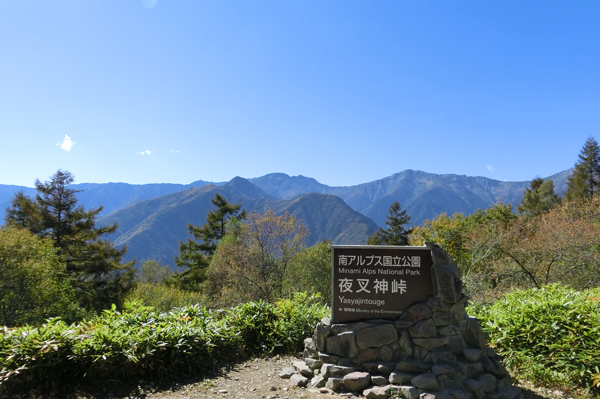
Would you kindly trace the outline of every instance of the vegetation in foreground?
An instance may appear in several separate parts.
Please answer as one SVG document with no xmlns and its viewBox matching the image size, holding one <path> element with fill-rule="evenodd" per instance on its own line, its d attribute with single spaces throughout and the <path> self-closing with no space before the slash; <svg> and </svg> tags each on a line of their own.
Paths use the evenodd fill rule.
<svg viewBox="0 0 600 399">
<path fill-rule="evenodd" d="M 555 285 L 516 291 L 507 295 L 488 306 L 473 305 L 467 311 L 478 318 L 483 328 L 489 335 L 488 342 L 502 358 L 511 375 L 519 380 L 528 380 L 537 385 L 557 388 L 567 392 L 579 389 L 590 394 L 597 394 L 600 386 L 600 288 L 585 290 L 575 290 Z"/>
<path fill-rule="evenodd" d="M 303 244 L 309 230 L 293 214 L 249 214 L 216 195 L 204 226 L 187 226 L 193 238 L 179 245 L 181 254 L 175 262 L 185 270 L 175 275 L 159 262 L 146 261 L 134 277 L 133 263 L 120 263 L 127 248 L 117 249 L 101 237 L 117 229 L 116 225 L 97 228 L 94 221 L 101 208 L 86 211 L 76 204 L 76 192 L 67 186 L 74 180 L 68 172 L 59 171 L 48 183 L 35 182 L 39 194 L 33 199 L 18 193 L 7 211 L 6 225 L 0 228 L 0 325 L 0 392 L 65 389 L 73 379 L 92 384 L 104 381 L 123 381 L 205 373 L 225 359 L 294 351 L 323 315 L 330 298 L 330 246 L 327 240 L 308 248 Z M 443 214 L 411 229 L 404 228 L 410 218 L 397 201 L 392 204 L 386 224 L 368 240 L 375 245 L 421 244 L 425 241 L 436 241 L 452 255 L 463 275 L 464 289 L 477 303 L 471 308 L 490 335 L 490 343 L 503 357 L 513 374 L 538 384 L 595 393 L 600 385 L 598 305 L 600 281 L 596 272 L 600 259 L 600 148 L 592 137 L 583 148 L 562 200 L 555 192 L 552 180 L 534 179 L 514 212 L 511 206 L 501 202 L 468 216 Z M 230 308 L 222 312 L 208 309 Z"/>
<path fill-rule="evenodd" d="M 114 309 L 104 311 L 101 315 L 79 323 L 67 324 L 59 319 L 53 319 L 38 327 L 25 326 L 11 329 L 4 327 L 0 334 L 0 358 L 2 362 L 0 373 L 0 394 L 50 394 L 65 395 L 77 388 L 74 384 L 92 386 L 108 381 L 124 383 L 146 379 L 158 381 L 173 378 L 202 375 L 211 371 L 224 362 L 279 353 L 295 353 L 303 348 L 303 340 L 311 335 L 317 322 L 329 312 L 325 306 L 319 304 L 318 297 L 298 293 L 291 298 L 271 304 L 261 301 L 247 303 L 224 311 L 210 310 L 197 306 L 190 306 L 167 312 L 159 312 L 135 303 L 128 303 L 122 311 Z"/>
</svg>

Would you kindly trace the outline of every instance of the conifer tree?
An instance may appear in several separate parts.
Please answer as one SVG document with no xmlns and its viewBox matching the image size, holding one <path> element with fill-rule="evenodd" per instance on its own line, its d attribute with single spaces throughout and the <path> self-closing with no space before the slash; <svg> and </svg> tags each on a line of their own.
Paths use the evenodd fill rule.
<svg viewBox="0 0 600 399">
<path fill-rule="evenodd" d="M 25 228 L 40 237 L 50 239 L 60 259 L 64 263 L 72 285 L 75 290 L 80 305 L 87 309 L 101 310 L 110 307 L 112 303 L 120 306 L 126 293 L 133 287 L 134 277 L 133 261 L 122 265 L 121 260 L 127 249 L 117 249 L 111 242 L 101 239 L 104 235 L 114 232 L 117 228 L 117 224 L 101 227 L 95 225 L 96 218 L 103 208 L 85 210 L 82 205 L 77 205 L 76 191 L 68 186 L 73 183 L 74 179 L 70 172 L 60 170 L 46 182 L 35 181 L 37 193 L 35 200 L 19 192 L 13 199 L 5 219 L 7 225 L 17 225 Z"/>
<path fill-rule="evenodd" d="M 590 199 L 596 194 L 600 193 L 600 148 L 594 137 L 589 137 L 579 155 L 579 160 L 575 165 L 573 173 L 568 180 L 568 187 L 565 196 L 568 200 L 577 199 Z"/>
<path fill-rule="evenodd" d="M 246 216 L 246 211 L 241 209 L 241 202 L 236 205 L 231 204 L 217 192 L 210 202 L 218 208 L 207 213 L 206 223 L 201 227 L 188 224 L 188 230 L 194 239 L 188 238 L 185 243 L 180 241 L 179 246 L 180 256 L 175 256 L 175 262 L 177 266 L 188 269 L 174 276 L 169 283 L 183 289 L 190 290 L 200 290 L 202 283 L 205 279 L 206 270 L 215 251 L 218 243 L 225 236 L 227 222 L 231 219 L 243 220 Z"/>
<path fill-rule="evenodd" d="M 554 184 L 552 179 L 543 180 L 542 178 L 536 178 L 531 183 L 530 188 L 527 188 L 524 193 L 520 203 L 517 207 L 518 213 L 526 217 L 534 217 L 542 214 L 550 210 L 556 205 L 560 203 L 560 197 L 555 192 Z"/>
<path fill-rule="evenodd" d="M 410 220 L 411 216 L 407 214 L 407 211 L 401 209 L 401 205 L 397 200 L 391 204 L 385 224 L 388 225 L 386 229 L 379 228 L 367 241 L 367 245 L 408 245 L 408 239 L 412 229 L 406 229 L 405 226 Z"/>
</svg>

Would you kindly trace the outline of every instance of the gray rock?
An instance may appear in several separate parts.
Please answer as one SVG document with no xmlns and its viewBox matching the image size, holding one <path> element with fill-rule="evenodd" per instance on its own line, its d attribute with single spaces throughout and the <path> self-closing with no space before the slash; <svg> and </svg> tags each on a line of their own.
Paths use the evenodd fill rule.
<svg viewBox="0 0 600 399">
<path fill-rule="evenodd" d="M 463 339 L 461 335 L 454 335 L 456 336 L 451 336 L 447 337 L 447 349 L 451 352 L 458 355 L 459 354 L 463 354 L 463 350 L 465 349 L 465 344 Z"/>
<path fill-rule="evenodd" d="M 323 376 L 319 375 L 317 375 L 312 378 L 310 382 L 310 386 L 319 388 L 324 387 L 327 381 Z"/>
<path fill-rule="evenodd" d="M 388 384 L 389 383 L 388 378 L 387 378 L 383 376 L 373 376 L 372 374 L 371 379 L 371 381 L 372 385 L 377 386 L 384 386 Z"/>
<path fill-rule="evenodd" d="M 448 336 L 457 335 L 461 333 L 461 332 L 460 328 L 454 325 L 447 325 L 449 326 L 445 326 L 438 328 L 439 333 L 444 336 Z"/>
<path fill-rule="evenodd" d="M 468 318 L 468 314 L 466 312 L 464 304 L 459 303 L 454 305 L 450 308 L 450 313 L 452 314 L 455 321 L 459 321 Z"/>
<path fill-rule="evenodd" d="M 430 318 L 433 316 L 431 309 L 427 306 L 423 304 L 418 304 L 408 307 L 402 316 L 402 320 L 409 320 L 415 322 Z"/>
<path fill-rule="evenodd" d="M 479 399 L 483 399 L 485 396 L 485 392 L 482 385 L 479 381 L 472 379 L 468 379 L 464 381 L 464 385 Z"/>
<path fill-rule="evenodd" d="M 437 311 L 445 312 L 449 311 L 452 305 L 438 298 L 434 297 L 430 297 L 428 301 L 427 300 L 427 304 L 432 310 Z"/>
<path fill-rule="evenodd" d="M 340 358 L 339 356 L 327 354 L 325 353 L 320 352 L 318 353 L 319 357 L 319 361 L 320 360 L 324 363 L 322 364 L 328 363 L 333 364 L 337 364 Z"/>
<path fill-rule="evenodd" d="M 337 335 L 331 336 L 326 339 L 327 353 L 338 355 L 342 357 L 349 357 L 353 358 L 359 354 L 359 349 L 356 343 L 355 337 L 354 333 L 350 332 L 344 332 Z"/>
<path fill-rule="evenodd" d="M 293 367 L 286 367 L 279 373 L 279 377 L 282 378 L 287 379 L 291 378 L 292 375 L 295 374 L 295 371 Z"/>
<path fill-rule="evenodd" d="M 419 392 L 416 387 L 410 386 L 400 386 L 400 392 L 401 390 L 403 396 L 407 399 L 415 399 L 419 398 Z"/>
<path fill-rule="evenodd" d="M 450 391 L 459 390 L 463 390 L 464 388 L 460 380 L 454 379 L 445 379 L 441 381 L 440 380 L 440 384 L 443 389 Z"/>
<path fill-rule="evenodd" d="M 430 317 L 429 319 L 422 320 L 418 322 L 407 330 L 412 338 L 424 338 L 435 337 L 437 334 L 437 329 L 433 321 Z"/>
<path fill-rule="evenodd" d="M 481 349 L 469 348 L 470 349 L 465 349 L 463 350 L 463 354 L 468 361 L 472 362 L 476 362 L 480 359 L 482 354 L 482 350 Z"/>
<path fill-rule="evenodd" d="M 491 374 L 487 373 L 483 373 L 477 377 L 477 380 L 481 383 L 483 388 L 486 393 L 490 393 L 496 390 L 497 382 L 496 377 L 495 377 Z"/>
<path fill-rule="evenodd" d="M 458 377 L 462 374 L 459 368 L 453 365 L 447 364 L 440 364 L 438 365 L 434 365 L 432 369 L 432 371 L 436 376 L 441 375 L 446 375 L 450 377 Z"/>
<path fill-rule="evenodd" d="M 398 331 L 403 330 L 408 328 L 414 324 L 414 321 L 411 320 L 399 319 L 394 322 L 394 326 Z"/>
<path fill-rule="evenodd" d="M 312 369 L 308 367 L 308 365 L 303 361 L 295 361 L 291 363 L 293 367 L 296 371 L 297 372 L 306 377 L 311 378 L 314 374 Z"/>
<path fill-rule="evenodd" d="M 439 384 L 437 379 L 435 375 L 431 373 L 426 373 L 418 375 L 411 379 L 411 384 L 416 387 L 422 389 L 431 390 L 435 391 L 440 389 Z"/>
<path fill-rule="evenodd" d="M 440 348 L 446 345 L 448 341 L 447 338 L 413 338 L 413 343 L 418 346 L 419 346 L 428 350 L 431 350 L 436 348 Z"/>
<path fill-rule="evenodd" d="M 494 358 L 483 357 L 479 360 L 485 370 L 500 379 L 511 376 L 510 375 L 507 370 Z"/>
<path fill-rule="evenodd" d="M 343 382 L 342 378 L 329 378 L 326 383 L 325 387 L 335 392 L 338 392 L 343 386 Z"/>
<path fill-rule="evenodd" d="M 302 358 L 305 359 L 318 359 L 318 354 L 310 351 L 308 349 L 304 349 Z"/>
<path fill-rule="evenodd" d="M 304 348 L 312 353 L 316 354 L 317 353 L 317 349 L 315 344 L 313 338 L 306 338 L 304 341 Z"/>
<path fill-rule="evenodd" d="M 335 324 L 331 325 L 331 333 L 334 334 L 340 334 L 346 332 L 354 332 L 355 326 L 357 325 L 353 324 Z"/>
<path fill-rule="evenodd" d="M 413 345 L 412 340 L 408 331 L 404 330 L 400 333 L 399 343 L 398 341 L 400 348 L 401 348 L 403 353 L 405 353 L 407 357 L 412 357 L 413 355 Z"/>
<path fill-rule="evenodd" d="M 359 348 L 378 347 L 389 344 L 398 340 L 398 335 L 395 327 L 390 324 L 385 324 L 375 327 L 362 329 L 357 334 L 356 342 Z"/>
<path fill-rule="evenodd" d="M 421 361 L 427 361 L 427 359 L 430 354 L 430 352 L 426 349 L 420 346 L 414 346 L 413 355 L 414 359 Z"/>
<path fill-rule="evenodd" d="M 432 264 L 438 266 L 453 265 L 457 265 L 453 259 L 444 249 L 434 242 L 426 241 L 425 246 L 430 249 L 432 258 Z M 461 276 L 459 275 L 456 277 L 461 278 Z"/>
<path fill-rule="evenodd" d="M 348 374 L 349 374 L 356 371 L 357 370 L 353 367 L 348 367 L 344 366 L 334 365 L 329 370 L 328 374 L 333 377 L 337 377 L 341 378 Z"/>
<path fill-rule="evenodd" d="M 459 269 L 455 266 L 449 265 L 451 266 L 432 266 L 431 269 L 432 279 L 434 286 L 434 296 L 450 303 L 456 303 L 461 299 L 462 289 L 462 282 L 455 271 Z M 458 274 L 460 274 L 459 270 Z"/>
<path fill-rule="evenodd" d="M 441 392 L 425 392 L 421 393 L 420 398 L 421 399 L 453 399 L 452 395 L 449 393 L 444 392 L 440 391 Z"/>
<path fill-rule="evenodd" d="M 379 349 L 380 357 L 382 361 L 389 362 L 394 358 L 394 352 L 390 346 L 385 345 Z"/>
<path fill-rule="evenodd" d="M 320 360 L 319 359 L 305 358 L 304 361 L 308 367 L 312 370 L 314 370 L 318 369 L 322 366 L 323 362 Z"/>
<path fill-rule="evenodd" d="M 300 374 L 295 373 L 297 374 L 292 375 L 290 379 L 289 380 L 291 385 L 301 387 L 306 387 L 308 383 L 308 378 Z"/>
<path fill-rule="evenodd" d="M 313 341 L 318 351 L 322 352 L 326 352 L 326 340 L 331 332 L 331 327 L 330 323 L 329 318 L 323 318 L 321 322 L 316 325 Z"/>
<path fill-rule="evenodd" d="M 389 381 L 392 384 L 398 384 L 400 385 L 408 383 L 417 375 L 414 373 L 402 372 L 398 371 L 398 372 L 395 371 L 391 373 L 390 372 Z"/>
<path fill-rule="evenodd" d="M 363 396 L 368 399 L 387 399 L 389 396 L 386 389 L 381 387 L 372 387 L 374 388 L 367 389 L 362 392 Z"/>
<path fill-rule="evenodd" d="M 433 352 L 432 355 L 432 359 L 435 364 L 456 364 L 456 357 L 452 352 L 448 351 L 444 351 L 442 352 Z"/>
<path fill-rule="evenodd" d="M 458 365 L 464 375 L 468 378 L 472 378 L 477 376 L 484 369 L 481 363 L 472 363 L 458 362 Z"/>
<path fill-rule="evenodd" d="M 434 312 L 433 315 L 433 319 L 436 326 L 443 326 L 450 325 L 453 321 L 453 317 L 451 313 L 447 312 Z"/>
<path fill-rule="evenodd" d="M 513 399 L 517 398 L 520 394 L 520 389 L 516 387 L 511 387 L 503 391 L 505 399 Z"/>
<path fill-rule="evenodd" d="M 487 350 L 486 339 L 487 339 L 487 335 L 481 328 L 478 321 L 475 317 L 469 317 L 468 320 L 466 339 L 468 345 L 474 348 L 483 350 Z"/>
<path fill-rule="evenodd" d="M 330 369 L 335 365 L 333 364 L 326 363 L 321 366 L 320 373 L 322 375 L 326 378 L 330 376 Z"/>
<path fill-rule="evenodd" d="M 339 366 L 349 367 L 353 367 L 354 365 L 353 359 L 352 358 L 348 358 L 344 357 L 346 358 L 340 358 L 337 364 Z"/>
<path fill-rule="evenodd" d="M 365 372 L 355 372 L 348 374 L 343 377 L 343 381 L 345 389 L 351 392 L 361 392 L 366 389 L 369 385 L 371 378 L 370 374 Z"/>
<path fill-rule="evenodd" d="M 473 393 L 471 392 L 458 389 L 454 390 L 453 390 L 450 392 L 453 398 L 454 399 L 473 399 Z M 489 396 L 488 399 L 490 399 Z"/>
<path fill-rule="evenodd" d="M 361 352 L 358 356 L 353 359 L 353 362 L 356 364 L 361 365 L 366 362 L 372 362 L 377 361 L 381 359 L 380 352 L 378 349 L 373 348 L 369 348 Z"/>
<path fill-rule="evenodd" d="M 387 362 L 382 362 L 378 364 L 377 368 L 378 372 L 379 372 L 385 375 L 388 375 L 395 370 L 396 364 L 397 363 Z"/>
<path fill-rule="evenodd" d="M 396 371 L 415 372 L 425 372 L 430 370 L 431 365 L 425 362 L 414 360 L 406 360 L 399 362 L 396 366 Z"/>
</svg>

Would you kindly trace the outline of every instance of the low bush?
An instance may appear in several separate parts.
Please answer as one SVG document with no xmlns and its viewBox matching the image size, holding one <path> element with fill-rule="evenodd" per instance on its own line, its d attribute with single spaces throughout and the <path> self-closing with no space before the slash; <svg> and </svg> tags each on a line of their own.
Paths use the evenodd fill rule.
<svg viewBox="0 0 600 399">
<path fill-rule="evenodd" d="M 108 380 L 124 382 L 146 379 L 158 380 L 176 376 L 201 375 L 210 371 L 220 364 L 241 358 L 297 350 L 318 322 L 328 311 L 326 307 L 317 304 L 318 297 L 299 294 L 290 299 L 277 304 L 249 303 L 224 311 L 213 311 L 197 306 L 190 306 L 167 312 L 160 312 L 137 303 L 128 303 L 122 312 L 114 308 L 88 321 L 69 325 L 58 319 L 52 319 L 40 327 L 3 328 L 0 332 L 0 394 L 33 391 L 54 392 L 72 387 L 75 381 L 80 384 L 97 384 Z"/>
<path fill-rule="evenodd" d="M 489 343 L 503 357 L 505 365 L 512 371 L 512 375 L 529 380 L 535 384 L 555 387 L 593 389 L 595 381 L 599 381 L 600 367 L 600 288 L 577 291 L 557 285 L 550 285 L 542 288 L 514 292 L 486 307 L 474 305 L 469 308 L 469 313 L 478 317 L 483 329 L 489 334 Z"/>
<path fill-rule="evenodd" d="M 174 287 L 163 284 L 151 283 L 138 283 L 134 289 L 127 294 L 126 300 L 130 302 L 138 302 L 145 306 L 150 306 L 159 311 L 163 311 L 167 312 L 174 308 L 178 308 L 195 305 L 203 305 L 205 302 L 201 293 L 196 291 L 187 291 Z"/>
</svg>

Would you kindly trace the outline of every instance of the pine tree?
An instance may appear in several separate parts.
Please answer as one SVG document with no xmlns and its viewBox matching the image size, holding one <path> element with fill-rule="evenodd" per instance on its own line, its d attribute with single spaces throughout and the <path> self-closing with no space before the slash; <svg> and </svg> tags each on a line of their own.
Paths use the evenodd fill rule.
<svg viewBox="0 0 600 399">
<path fill-rule="evenodd" d="M 596 194 L 600 193 L 600 148 L 594 137 L 589 137 L 579 155 L 579 160 L 575 165 L 573 173 L 568 180 L 568 187 L 565 196 L 568 200 L 577 199 L 590 199 Z"/>
<path fill-rule="evenodd" d="M 412 230 L 413 229 L 406 229 L 405 226 L 410 220 L 411 216 L 407 214 L 407 211 L 401 209 L 401 205 L 397 200 L 391 204 L 385 224 L 388 225 L 386 229 L 379 228 L 367 241 L 367 245 L 408 245 L 408 238 Z"/>
<path fill-rule="evenodd" d="M 534 217 L 542 214 L 548 211 L 561 202 L 560 197 L 555 192 L 554 184 L 552 179 L 544 180 L 541 178 L 536 178 L 531 183 L 531 187 L 526 189 L 520 203 L 517 207 L 518 213 L 526 217 Z"/>
<path fill-rule="evenodd" d="M 193 236 L 193 239 L 188 238 L 186 242 L 180 242 L 179 247 L 180 255 L 175 257 L 175 265 L 188 269 L 183 272 L 176 275 L 171 279 L 169 283 L 183 289 L 190 290 L 200 290 L 202 283 L 205 279 L 206 270 L 215 251 L 218 243 L 226 235 L 226 226 L 228 221 L 233 218 L 240 220 L 246 219 L 246 211 L 241 209 L 241 202 L 236 205 L 231 204 L 217 192 L 210 202 L 218 208 L 207 213 L 206 223 L 201 227 L 188 224 L 189 233 Z"/>
<path fill-rule="evenodd" d="M 133 287 L 134 277 L 133 261 L 122 265 L 121 260 L 127 249 L 118 249 L 110 242 L 100 238 L 117 230 L 117 224 L 101 227 L 95 225 L 96 218 L 103 208 L 85 210 L 83 206 L 77 205 L 76 190 L 69 188 L 75 178 L 68 172 L 60 170 L 49 181 L 43 183 L 38 180 L 34 183 L 38 192 L 34 200 L 20 193 L 13 198 L 4 221 L 9 225 L 17 225 L 25 228 L 40 237 L 50 239 L 61 261 L 65 264 L 71 285 L 75 288 L 80 305 L 87 309 L 101 310 L 109 307 L 113 304 L 122 305 L 124 295 Z"/>
</svg>

